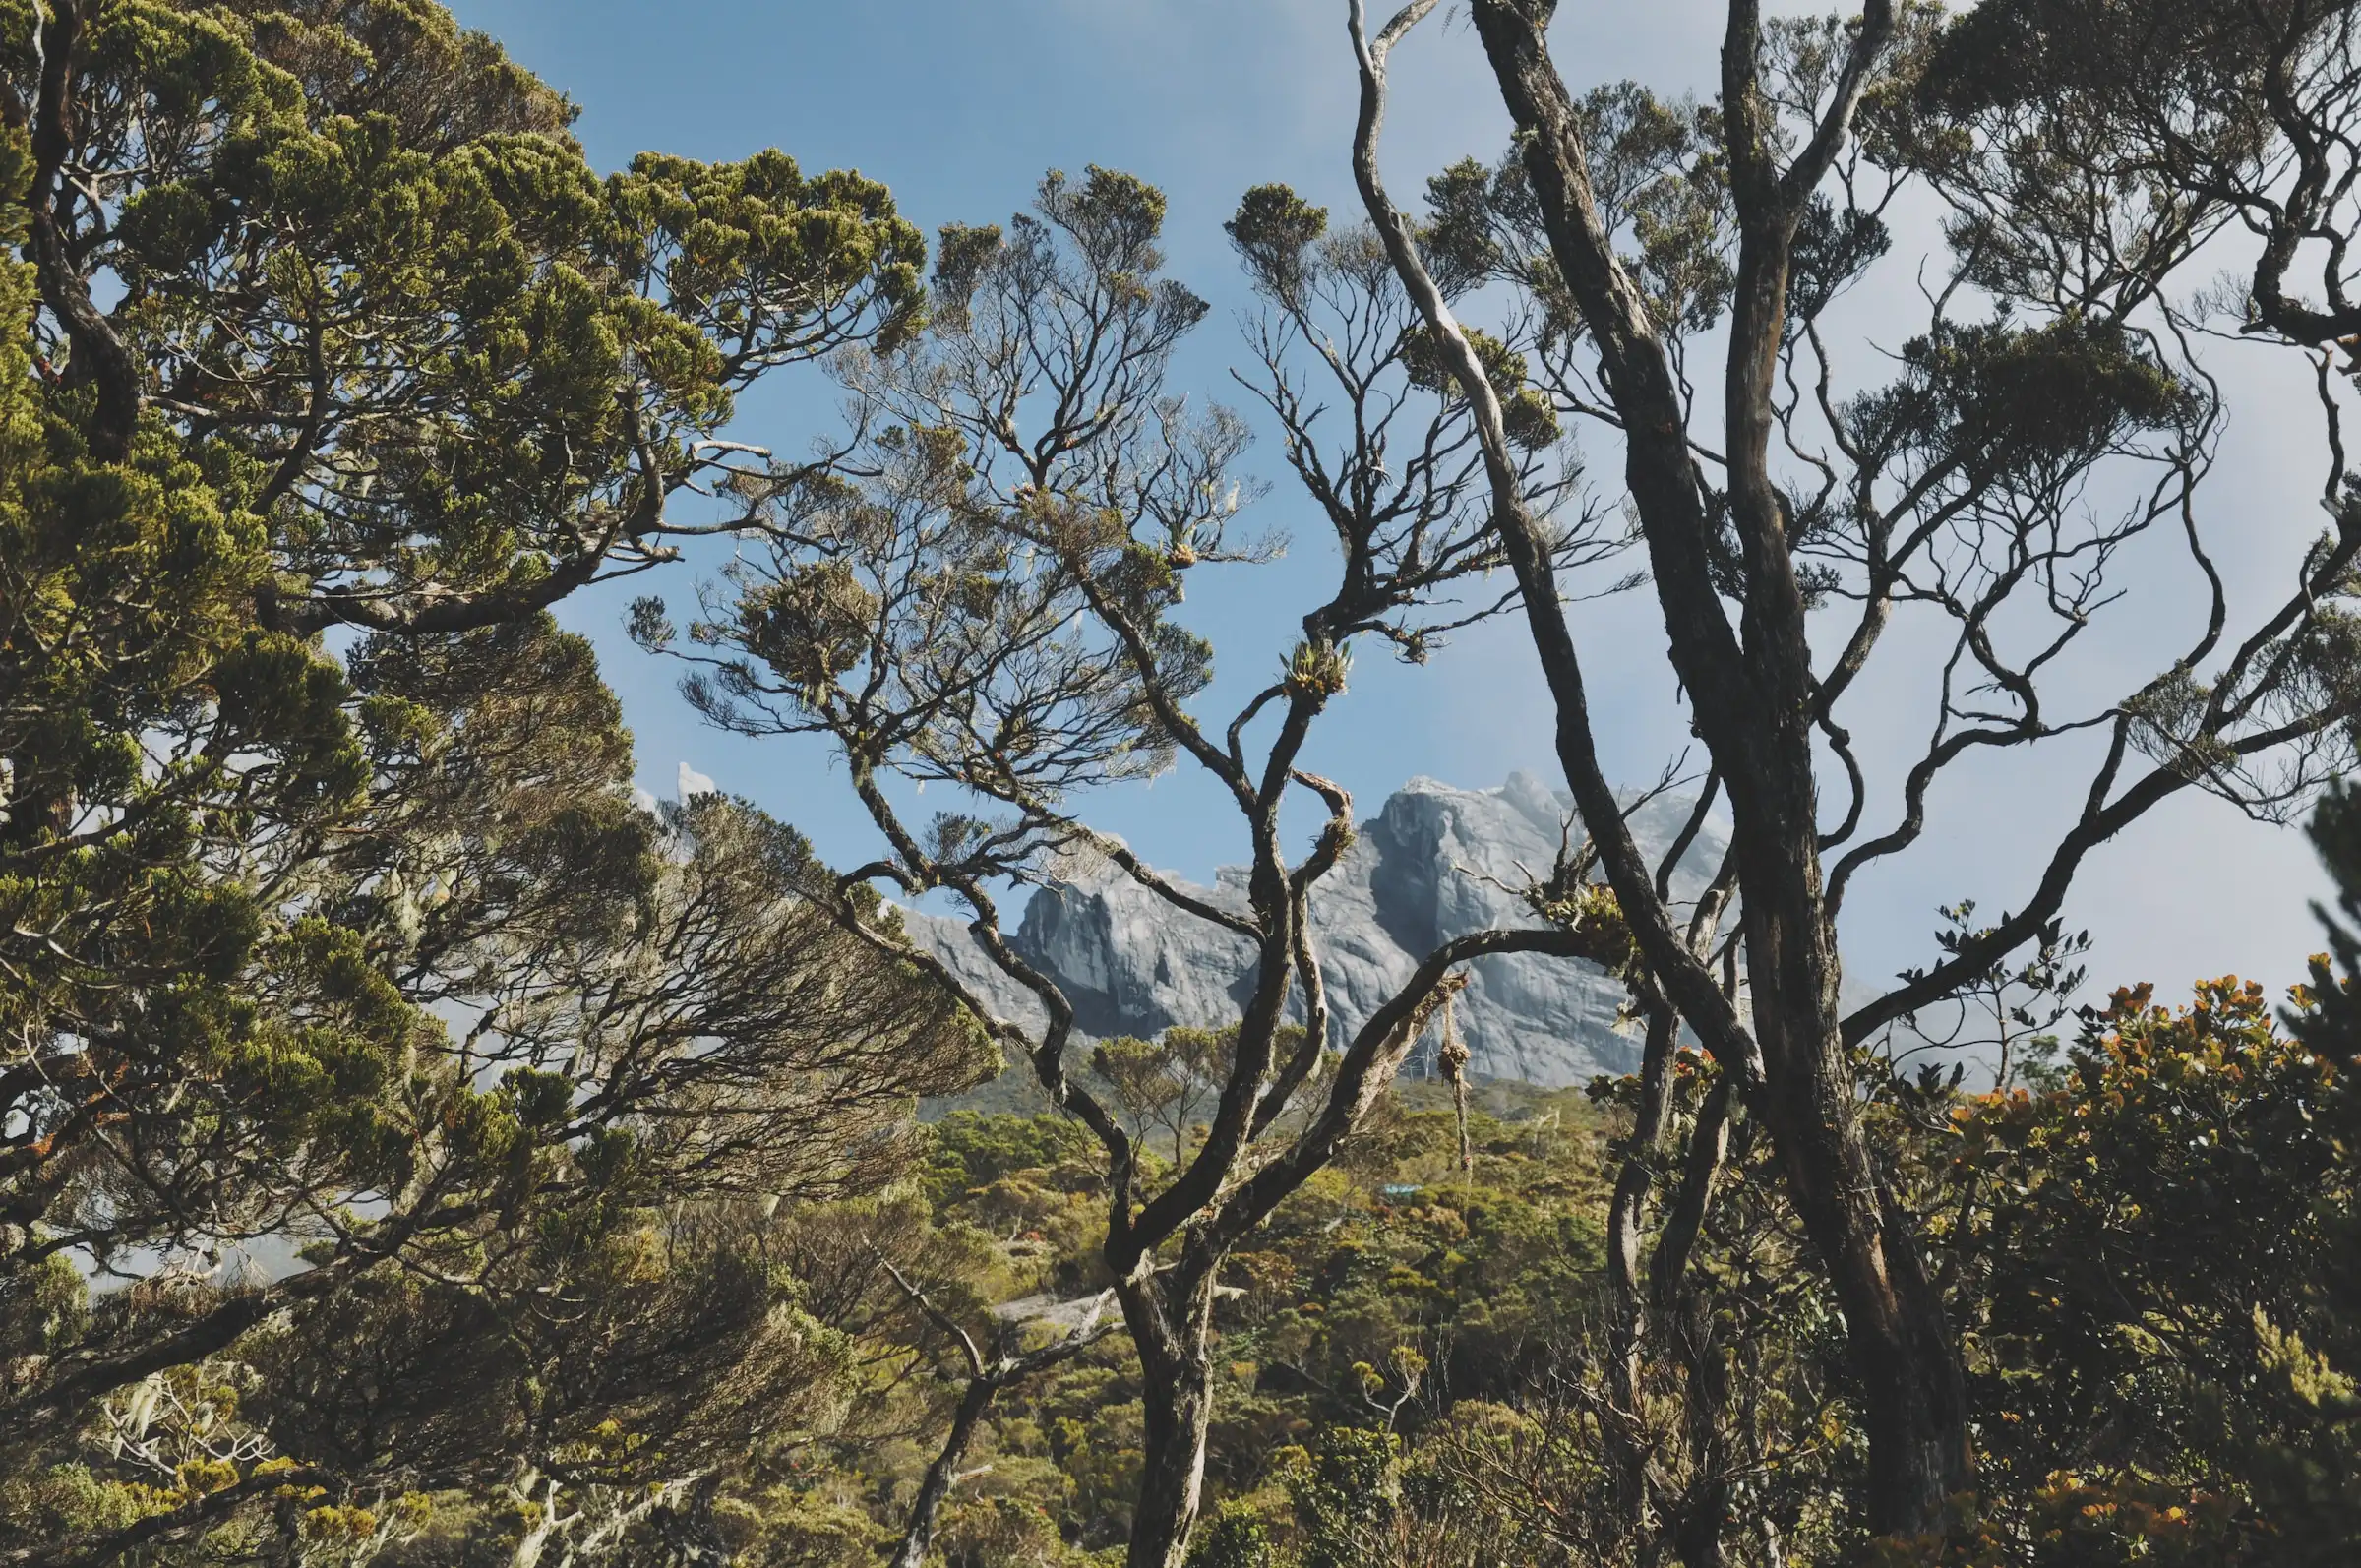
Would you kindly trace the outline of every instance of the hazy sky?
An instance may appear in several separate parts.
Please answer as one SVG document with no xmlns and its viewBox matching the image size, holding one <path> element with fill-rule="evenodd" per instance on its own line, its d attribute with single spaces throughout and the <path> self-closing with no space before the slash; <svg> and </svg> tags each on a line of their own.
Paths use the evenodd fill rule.
<svg viewBox="0 0 2361 1568">
<path fill-rule="evenodd" d="M 887 182 L 919 224 L 999 220 L 1024 205 L 1043 170 L 1096 162 L 1140 173 L 1169 192 L 1172 271 L 1217 304 L 1180 363 L 1181 385 L 1223 399 L 1246 296 L 1218 226 L 1247 185 L 1280 179 L 1348 215 L 1353 210 L 1346 156 L 1355 90 L 1340 0 L 456 0 L 455 9 L 582 105 L 579 135 L 602 167 L 648 147 L 714 160 L 780 146 L 810 168 L 849 165 Z M 2093 988 L 2144 978 L 2176 992 L 2191 977 L 2237 971 L 2284 985 L 2318 941 L 2306 905 L 2323 884 L 2300 833 L 2249 824 L 2227 806 L 2193 795 L 2159 812 L 2089 861 L 2068 918 L 2099 938 Z M 1353 788 L 1364 814 L 1413 774 L 1485 787 L 1523 766 L 1557 782 L 1541 682 L 1516 623 L 1466 633 L 1424 670 L 1405 670 L 1364 649 L 1350 692 L 1325 720 L 1305 763 Z M 2050 840 L 2041 830 L 2080 802 L 2086 759 L 2066 752 L 1966 774 L 1937 792 L 1927 844 L 1855 887 L 1844 933 L 1852 969 L 1867 984 L 1926 957 L 1934 905 L 1970 896 L 1995 915 L 2028 890 Z M 669 796 L 683 763 L 797 823 L 839 863 L 867 857 L 865 825 L 821 749 L 704 731 L 673 693 L 674 669 L 640 655 L 619 634 L 622 606 L 647 580 L 570 603 L 565 619 L 596 636 L 638 738 L 642 782 Z M 2298 365 L 2247 351 L 2214 362 L 2234 392 L 2232 421 L 2204 519 L 2234 591 L 2283 582 L 2293 551 L 2319 529 L 2320 434 Z M 1222 652 L 1215 707 L 1274 672 L 1322 564 L 1321 523 L 1291 492 L 1268 445 L 1248 461 L 1277 480 L 1260 521 L 1295 535 L 1297 558 L 1263 573 L 1192 574 L 1190 616 Z M 1428 23 L 1398 58 L 1386 157 L 1398 193 L 1461 154 L 1498 155 L 1507 125 L 1469 29 Z M 1651 779 L 1683 743 L 1654 605 L 1645 593 L 1583 609 L 1577 622 L 1609 769 L 1635 784 Z M 1720 20 L 1710 0 L 1568 1 L 1555 30 L 1557 58 L 1578 87 L 1631 75 L 1673 94 L 1701 90 L 1714 70 Z M 1179 775 L 1108 800 L 1098 817 L 1156 862 L 1200 878 L 1242 856 L 1236 820 L 1207 790 Z M 2071 680 L 2101 702 L 2145 681 L 2196 606 L 2187 571 L 2164 557 L 2132 568 L 2143 596 L 2113 611 Z M 1910 267 L 1891 260 L 1832 322 L 1839 363 L 1866 381 L 1919 321 Z M 1930 717 L 1921 683 L 1890 679 L 1863 689 L 1846 717 L 1865 754 L 1887 777 L 1923 744 Z M 825 425 L 831 401 L 816 374 L 801 371 L 744 404 L 741 434 L 794 453 Z M 1603 487 L 1620 459 L 1595 438 L 1586 449 Z M 679 573 L 653 585 L 679 605 L 693 596 Z M 1872 803 L 1872 825 L 1892 819 L 1891 795 Z"/>
</svg>

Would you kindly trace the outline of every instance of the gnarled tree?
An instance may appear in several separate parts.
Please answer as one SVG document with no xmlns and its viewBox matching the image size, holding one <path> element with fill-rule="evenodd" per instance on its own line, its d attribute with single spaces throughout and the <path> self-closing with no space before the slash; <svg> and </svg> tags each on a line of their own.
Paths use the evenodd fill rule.
<svg viewBox="0 0 2361 1568">
<path fill-rule="evenodd" d="M 1455 589 L 1498 564 L 1467 403 L 1427 352 L 1372 235 L 1327 232 L 1325 214 L 1274 187 L 1249 193 L 1230 230 L 1267 303 L 1256 389 L 1286 428 L 1289 457 L 1336 532 L 1336 571 L 1282 671 L 1219 727 L 1197 715 L 1213 652 L 1180 619 L 1181 588 L 1265 558 L 1269 545 L 1240 538 L 1241 422 L 1220 407 L 1195 410 L 1165 387 L 1170 354 L 1207 307 L 1159 271 L 1163 197 L 1134 178 L 1095 168 L 1081 181 L 1053 174 L 1010 229 L 948 228 L 937 256 L 934 327 L 917 345 L 845 364 L 872 480 L 782 474 L 761 493 L 741 565 L 688 632 L 692 698 L 718 723 L 747 733 L 822 734 L 833 742 L 888 852 L 846 877 L 843 917 L 882 949 L 935 972 L 1100 1142 L 1108 1179 L 1104 1258 L 1142 1364 L 1146 1450 L 1128 1561 L 1169 1568 L 1181 1562 L 1198 1504 L 1213 1383 L 1208 1341 L 1219 1272 L 1232 1249 L 1352 1135 L 1468 965 L 1493 952 L 1586 950 L 1590 931 L 1547 926 L 1467 933 L 1425 954 L 1405 986 L 1348 1037 L 1332 1023 L 1308 912 L 1354 831 L 1349 795 L 1302 765 L 1315 721 L 1345 688 L 1350 638 L 1381 637 L 1415 656 L 1442 630 L 1501 604 L 1454 605 Z M 1010 944 L 999 912 L 1003 885 L 1054 878 L 1077 856 L 1112 864 L 1184 916 L 1228 932 L 1254 953 L 1252 985 L 1213 1065 L 1202 1134 L 1159 1171 L 1132 1126 L 1066 1065 L 1074 1005 Z M 1078 814 L 1082 791 L 1150 776 L 1177 761 L 1203 771 L 1237 812 L 1250 862 L 1242 896 L 1204 898 L 1162 876 Z M 998 1016 L 945 963 L 866 915 L 852 893 L 877 880 L 913 897 L 940 889 L 964 903 L 984 956 L 1037 999 L 1040 1023 Z M 1545 416 L 1522 431 L 1512 476 L 1525 505 L 1551 513 L 1570 482 Z M 1291 858 L 1280 833 L 1283 799 L 1299 787 L 1319 801 L 1327 820 L 1307 854 Z M 895 778 L 961 791 L 970 810 L 911 825 Z M 1581 515 L 1548 536 L 1550 558 L 1572 564 L 1609 551 Z M 635 630 L 656 646 L 678 635 L 660 602 L 642 601 Z"/>
<path fill-rule="evenodd" d="M 2235 631 L 2203 491 L 2222 411 L 2200 350 L 2209 323 L 2314 351 L 2351 331 L 2353 8 L 2315 0 L 2124 6 L 2101 0 L 1996 0 L 1952 20 L 1881 0 L 1848 22 L 1766 19 L 1756 0 L 1731 0 L 1702 163 L 1680 168 L 1670 114 L 1651 166 L 1634 89 L 1577 96 L 1550 54 L 1551 0 L 1474 0 L 1471 17 L 1518 133 L 1508 161 L 1437 181 L 1437 222 L 1421 231 L 1387 196 L 1377 162 L 1388 55 L 1434 5 L 1418 0 L 1371 35 L 1357 0 L 1350 21 L 1363 86 L 1354 168 L 1372 222 L 1476 412 L 1498 529 L 1554 704 L 1554 744 L 1650 983 L 1736 1078 L 1771 1138 L 1797 1213 L 1843 1307 L 1870 1449 L 1869 1517 L 1880 1531 L 1923 1533 L 1973 1483 L 1972 1436 L 1957 1338 L 1909 1213 L 1861 1129 L 1853 1053 L 1868 1039 L 2045 938 L 2089 854 L 2174 794 L 2201 788 L 2265 817 L 2288 814 L 2350 759 L 2361 695 L 2349 606 L 2361 522 L 2340 455 L 2334 367 L 2320 359 L 2329 534 L 2288 561 L 2280 598 Z M 1560 407 L 1615 445 L 1686 713 L 1729 801 L 1750 1006 L 1732 1004 L 1623 829 L 1601 760 L 1566 585 L 1520 487 L 1507 389 L 1488 386 L 1490 349 L 1457 321 L 1446 289 L 1473 265 L 1505 292 L 1510 342 L 1545 365 Z M 1933 785 L 1963 761 L 1998 754 L 2060 769 L 2057 792 L 2080 805 L 2008 913 L 1868 1002 L 1846 1001 L 1835 922 L 1855 876 L 1925 833 Z M 1914 182 L 1946 204 L 1950 274 L 1891 381 L 1882 357 L 1846 353 L 1820 331 L 1829 303 L 1889 251 L 1888 203 Z M 2130 689 L 2078 704 L 2061 677 L 2134 581 L 2130 561 L 2175 553 L 2201 592 L 2185 640 Z M 1845 706 L 1873 661 L 1910 660 L 1905 622 L 1941 636 L 1928 742 L 1887 793 L 1856 758 Z M 2193 274 L 2235 255 L 2245 271 L 2225 301 Z M 1687 370 L 1707 347 L 1720 361 L 1707 396 L 1695 398 Z M 2293 276 L 2317 275 L 2324 300 L 2294 297 Z"/>
</svg>

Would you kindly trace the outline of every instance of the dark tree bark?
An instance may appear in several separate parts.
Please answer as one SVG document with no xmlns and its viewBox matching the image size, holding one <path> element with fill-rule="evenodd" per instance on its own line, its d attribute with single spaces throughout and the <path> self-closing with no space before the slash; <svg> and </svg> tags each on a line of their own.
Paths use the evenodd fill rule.
<svg viewBox="0 0 2361 1568">
<path fill-rule="evenodd" d="M 290 1489 L 299 1490 L 327 1478 L 308 1468 L 292 1468 L 253 1476 L 174 1509 L 150 1515 L 118 1529 L 63 1540 L 0 1547 L 0 1568 L 105 1568 L 131 1554 L 186 1542 Z"/>
<path fill-rule="evenodd" d="M 400 1222 L 366 1251 L 357 1248 L 265 1288 L 228 1294 L 192 1321 L 143 1337 L 132 1333 L 128 1343 L 104 1342 L 61 1357 L 42 1383 L 0 1407 L 0 1452 L 33 1452 L 40 1444 L 58 1441 L 78 1428 L 108 1395 L 155 1373 L 195 1363 L 225 1349 L 274 1313 L 325 1297 L 401 1243 L 415 1230 L 415 1221 Z"/>
<path fill-rule="evenodd" d="M 1797 1211 L 1844 1307 L 1871 1448 L 1870 1525 L 1883 1533 L 1917 1533 L 1934 1526 L 1950 1496 L 1969 1485 L 1970 1460 L 1964 1382 L 1946 1317 L 1907 1217 L 1884 1202 L 1854 1107 L 1854 1082 L 1839 1005 L 1841 974 L 1822 877 L 1812 739 L 1817 696 L 1801 592 L 1787 546 L 1784 506 L 1768 465 L 1792 241 L 1808 199 L 1833 160 L 1893 24 L 1892 5 L 1871 0 L 1830 107 L 1810 142 L 1781 170 L 1759 82 L 1760 13 L 1751 0 L 1731 0 L 1722 88 L 1740 240 L 1725 392 L 1729 506 L 1746 572 L 1739 624 L 1732 628 L 1711 568 L 1714 532 L 1691 452 L 1679 380 L 1645 301 L 1617 259 L 1592 191 L 1577 110 L 1544 45 L 1550 0 L 1475 0 L 1473 19 L 1523 143 L 1523 157 L 1558 265 L 1596 346 L 1625 436 L 1625 480 L 1637 511 L 1676 670 L 1730 801 L 1752 1006 L 1751 1030 L 1672 926 L 1597 757 L 1582 672 L 1541 522 L 1517 500 L 1498 397 L 1419 254 L 1414 231 L 1385 196 L 1375 160 L 1387 51 L 1433 6 L 1413 4 L 1369 41 L 1357 4 L 1352 7 L 1364 87 L 1355 164 L 1364 202 L 1398 269 L 1478 407 L 1502 533 L 1557 712 L 1556 745 L 1581 814 L 1652 976 L 1727 1070 L 1745 1080 L 1772 1138 Z"/>
<path fill-rule="evenodd" d="M 1970 1479 L 1966 1397 L 1948 1322 L 1907 1218 L 1884 1204 L 1854 1110 L 1855 1088 L 1839 1006 L 1841 969 L 1823 895 L 1811 725 L 1817 690 L 1781 498 L 1769 472 L 1773 402 L 1794 228 L 1850 114 L 1848 97 L 1830 113 L 1822 136 L 1784 173 L 1774 166 L 1758 83 L 1759 18 L 1746 0 L 1731 4 L 1723 85 L 1741 235 L 1725 397 L 1730 504 L 1745 559 L 1747 593 L 1735 638 L 1705 566 L 1710 530 L 1686 439 L 1686 419 L 1669 360 L 1593 211 L 1571 98 L 1545 51 L 1547 6 L 1477 0 L 1475 21 L 1513 117 L 1530 136 L 1525 155 L 1560 267 L 1597 334 L 1609 386 L 1629 432 L 1625 475 L 1641 513 L 1674 661 L 1695 705 L 1698 727 L 1728 785 L 1739 867 L 1755 1044 L 1764 1067 L 1759 1103 L 1798 1213 L 1843 1303 L 1871 1444 L 1871 1525 L 1885 1532 L 1921 1532 Z M 1852 51 L 1853 97 L 1892 28 L 1891 6 L 1870 5 Z M 1553 580 L 1537 572 L 1527 604 L 1572 658 Z M 1609 876 L 1627 909 L 1650 896 L 1609 861 Z M 1725 1031 L 1716 1055 L 1732 1055 Z"/>
<path fill-rule="evenodd" d="M 1459 967 L 1492 952 L 1587 953 L 1597 934 L 1550 927 L 1480 932 L 1441 944 L 1348 1042 L 1332 1029 L 1310 903 L 1355 835 L 1350 794 L 1300 765 L 1309 729 L 1347 681 L 1349 641 L 1365 634 L 1421 651 L 1429 635 L 1511 607 L 1506 595 L 1470 614 L 1451 596 L 1503 559 L 1488 522 L 1491 488 L 1472 457 L 1464 408 L 1440 395 L 1420 455 L 1387 457 L 1393 394 L 1369 390 L 1380 379 L 1429 397 L 1395 353 L 1407 317 L 1389 291 L 1338 273 L 1388 325 L 1367 349 L 1321 361 L 1351 398 L 1386 404 L 1373 421 L 1356 418 L 1334 469 L 1317 453 L 1308 405 L 1282 363 L 1293 332 L 1318 337 L 1302 297 L 1265 286 L 1264 300 L 1290 323 L 1265 334 L 1263 398 L 1291 430 L 1293 462 L 1338 532 L 1342 564 L 1333 596 L 1307 611 L 1285 672 L 1220 727 L 1191 711 L 1204 675 L 1166 614 L 1180 601 L 1178 573 L 1206 559 L 1259 559 L 1221 542 L 1231 511 L 1218 480 L 1234 452 L 1226 417 L 1191 435 L 1151 410 L 1171 348 L 1204 307 L 1184 290 L 1141 288 L 1142 259 L 1061 241 L 1081 204 L 1118 201 L 1136 225 L 1146 188 L 1102 169 L 1085 190 L 1050 181 L 1020 269 L 991 263 L 964 283 L 974 303 L 939 320 L 952 394 L 885 375 L 864 395 L 885 417 L 938 424 L 949 405 L 977 485 L 1024 566 L 981 608 L 953 673 L 941 668 L 946 642 L 905 583 L 908 564 L 946 550 L 932 499 L 877 481 L 901 523 L 854 553 L 878 608 L 852 676 L 816 685 L 793 671 L 729 712 L 732 727 L 831 735 L 889 854 L 841 879 L 835 914 L 868 940 L 929 974 L 958 997 L 1100 1144 L 1107 1183 L 1102 1253 L 1142 1358 L 1145 1416 L 1143 1486 L 1128 1550 L 1131 1564 L 1170 1568 L 1183 1561 L 1198 1508 L 1213 1387 L 1208 1350 L 1214 1289 L 1223 1260 L 1361 1125 L 1444 999 L 1467 983 Z M 1152 1185 L 1130 1130 L 1064 1064 L 1075 1017 L 1071 1000 L 1005 939 L 992 883 L 1056 875 L 1056 857 L 1086 847 L 1166 904 L 1251 942 L 1256 963 L 1199 1144 Z M 1235 804 L 1251 850 L 1241 906 L 1196 898 L 1071 814 L 1068 791 L 1127 775 L 1152 749 L 1201 770 Z M 946 964 L 873 919 L 851 889 L 873 881 L 959 896 L 987 960 L 1040 1002 L 1041 1026 L 999 1017 Z M 964 838 L 929 838 L 902 820 L 879 781 L 886 772 L 952 779 L 1008 809 L 1008 822 Z M 1283 801 L 1297 788 L 1320 798 L 1327 817 L 1309 852 L 1292 860 L 1282 841 Z M 773 565 L 782 583 L 817 564 L 805 546 L 782 534 Z M 1230 231 L 1252 266 L 1245 207 Z M 1043 429 L 1020 429 L 1010 410 L 1040 410 Z M 1561 475 L 1535 470 L 1535 488 L 1555 495 Z M 1141 578 L 1143 561 L 1165 561 L 1171 577 Z M 1560 537 L 1546 553 L 1571 559 L 1581 541 Z M 1291 1040 L 1290 1004 L 1300 1001 L 1302 1031 Z M 1055 310 L 1043 267 L 1061 278 Z M 1136 502 L 1109 510 L 1109 486 Z"/>
<path fill-rule="evenodd" d="M 1688 1269 L 1728 1152 L 1733 1078 L 1725 1075 L 1716 1082 L 1698 1113 L 1678 1187 L 1661 1235 L 1651 1276 L 1651 1307 L 1662 1334 L 1675 1351 L 1688 1389 L 1684 1415 L 1690 1485 L 1672 1524 L 1671 1544 L 1684 1568 L 1721 1568 L 1730 1493 L 1725 1417 L 1729 1401 L 1729 1377 L 1708 1304 Z"/>
<path fill-rule="evenodd" d="M 69 385 L 91 387 L 96 399 L 88 430 L 91 455 L 102 462 L 119 462 L 128 455 L 141 408 L 140 373 L 133 357 L 93 300 L 88 282 L 68 255 L 63 219 L 77 199 L 76 188 L 63 177 L 76 141 L 74 90 L 88 7 L 73 0 L 52 0 L 39 24 L 41 70 L 30 126 L 35 169 L 29 200 L 30 231 L 25 254 L 33 262 L 43 302 L 65 332 L 71 351 L 64 378 Z M 6 117 L 21 127 L 28 123 L 22 103 L 10 102 Z"/>
<path fill-rule="evenodd" d="M 891 1560 L 891 1568 L 921 1568 L 932 1543 L 940 1508 L 947 1499 L 958 1475 L 958 1467 L 985 1413 L 1001 1386 L 989 1378 L 980 1376 L 970 1379 L 955 1409 L 953 1420 L 943 1446 L 922 1479 L 903 1538 Z"/>
<path fill-rule="evenodd" d="M 1212 1365 L 1209 1352 L 1215 1276 L 1192 1258 L 1171 1274 L 1128 1282 L 1117 1288 L 1143 1368 L 1143 1466 L 1126 1563 L 1128 1568 L 1181 1568 L 1201 1501 L 1204 1458 L 1212 1412 Z"/>
<path fill-rule="evenodd" d="M 1641 1286 L 1645 1212 L 1664 1146 L 1673 1088 L 1672 1059 L 1678 1037 L 1678 1019 L 1667 1006 L 1650 1007 L 1634 1124 L 1610 1202 L 1607 1231 L 1609 1401 L 1608 1457 L 1619 1506 L 1635 1530 L 1644 1528 L 1646 1508 L 1645 1446 L 1640 1440 L 1647 1301 Z"/>
</svg>

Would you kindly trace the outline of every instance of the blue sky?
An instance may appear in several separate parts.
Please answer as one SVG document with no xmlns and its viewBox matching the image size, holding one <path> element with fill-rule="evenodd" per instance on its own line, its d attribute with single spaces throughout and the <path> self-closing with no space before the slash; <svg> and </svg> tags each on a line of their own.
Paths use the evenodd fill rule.
<svg viewBox="0 0 2361 1568">
<path fill-rule="evenodd" d="M 454 9 L 583 106 L 578 131 L 595 161 L 611 168 L 647 147 L 716 160 L 777 145 L 809 167 L 849 166 L 885 181 L 918 223 L 999 220 L 1024 205 L 1045 168 L 1108 164 L 1150 178 L 1171 196 L 1171 270 L 1217 305 L 1180 363 L 1180 382 L 1220 397 L 1246 297 L 1218 226 L 1246 186 L 1275 178 L 1347 212 L 1353 83 L 1340 0 L 456 0 Z M 2168 807 L 2091 860 L 2068 918 L 2099 938 L 2094 982 L 2154 978 L 2170 993 L 2190 978 L 2235 970 L 2284 985 L 2317 939 L 2305 906 L 2322 884 L 2300 834 L 2251 825 L 2220 804 L 2193 797 Z M 1485 787 L 1523 766 L 1557 782 L 1539 676 L 1514 623 L 1468 633 L 1424 670 L 1403 670 L 1367 649 L 1306 762 L 1352 787 L 1365 813 L 1413 774 Z M 1968 896 L 1997 913 L 2034 880 L 2040 830 L 2082 788 L 2072 772 L 2005 765 L 1967 776 L 1938 794 L 1929 844 L 1856 889 L 1844 932 L 1850 964 L 1868 983 L 1926 956 L 1933 905 Z M 797 823 L 840 863 L 867 857 L 865 825 L 823 751 L 792 742 L 736 740 L 701 728 L 673 693 L 675 670 L 638 654 L 620 634 L 624 592 L 573 602 L 565 618 L 597 639 L 637 737 L 643 783 L 667 795 L 683 762 Z M 2317 418 L 2282 365 L 2250 354 L 2220 367 L 2241 398 L 2213 495 L 2231 577 L 2264 562 L 2282 572 L 2289 547 L 2316 530 Z M 1429 23 L 1401 53 L 1386 155 L 1398 191 L 1460 155 L 1496 156 L 1507 125 L 1468 28 Z M 1683 743 L 1653 606 L 1644 594 L 1585 609 L 1579 622 L 1603 744 L 1614 771 L 1635 783 L 1651 779 Z M 1713 0 L 1663 0 L 1645 7 L 1568 0 L 1557 28 L 1559 61 L 1580 86 L 1631 75 L 1671 93 L 1700 90 L 1714 72 L 1720 18 Z M 1280 482 L 1260 519 L 1297 537 L 1299 556 L 1278 569 L 1192 583 L 1192 615 L 1222 652 L 1222 698 L 1274 670 L 1319 569 L 1318 523 Z M 1241 855 L 1235 816 L 1184 776 L 1110 798 L 1096 816 L 1158 863 L 1199 878 Z M 826 426 L 831 402 L 817 374 L 804 371 L 746 400 L 740 433 L 791 452 Z M 1850 721 L 1866 753 L 1888 772 L 1924 738 L 1918 689 L 1901 680 L 1866 689 Z M 1841 346 L 1864 374 L 1910 331 L 1909 303 L 1871 296 L 1846 302 Z M 2093 692 L 2129 689 L 2149 669 L 2144 606 L 2128 636 L 2082 674 Z M 2159 568 L 2150 604 L 2185 613 L 2188 585 Z M 1614 453 L 1593 443 L 1593 473 L 1612 472 Z M 692 585 L 678 574 L 659 589 L 682 604 Z M 1278 479 L 1268 448 L 1248 460 Z"/>
</svg>

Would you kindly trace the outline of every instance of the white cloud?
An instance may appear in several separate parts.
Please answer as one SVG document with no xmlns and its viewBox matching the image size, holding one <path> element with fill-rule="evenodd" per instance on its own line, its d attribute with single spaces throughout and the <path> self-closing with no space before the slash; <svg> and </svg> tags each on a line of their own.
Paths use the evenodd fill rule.
<svg viewBox="0 0 2361 1568">
<path fill-rule="evenodd" d="M 676 799 L 684 803 L 697 795 L 717 792 L 717 785 L 712 778 L 692 768 L 685 760 L 678 764 Z"/>
</svg>

